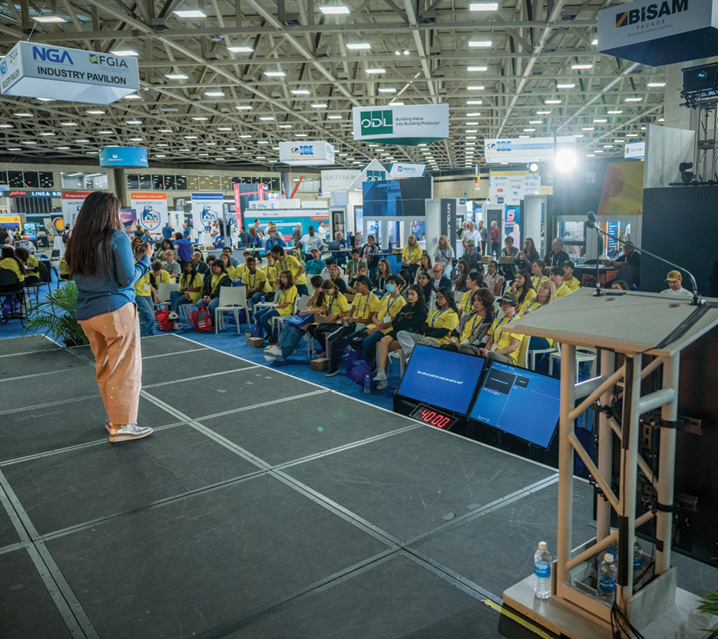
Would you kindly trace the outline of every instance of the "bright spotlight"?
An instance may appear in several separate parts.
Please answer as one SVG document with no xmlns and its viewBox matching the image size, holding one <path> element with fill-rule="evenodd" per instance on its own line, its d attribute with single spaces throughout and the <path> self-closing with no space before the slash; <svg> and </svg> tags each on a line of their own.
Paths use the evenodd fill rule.
<svg viewBox="0 0 718 639">
<path fill-rule="evenodd" d="M 556 152 L 554 164 L 557 171 L 564 173 L 570 172 L 576 168 L 578 161 L 576 154 L 572 149 L 561 149 Z"/>
<path fill-rule="evenodd" d="M 539 167 L 537 163 L 533 162 L 534 163 L 530 163 L 528 168 L 531 173 L 537 173 L 539 169 Z"/>
</svg>

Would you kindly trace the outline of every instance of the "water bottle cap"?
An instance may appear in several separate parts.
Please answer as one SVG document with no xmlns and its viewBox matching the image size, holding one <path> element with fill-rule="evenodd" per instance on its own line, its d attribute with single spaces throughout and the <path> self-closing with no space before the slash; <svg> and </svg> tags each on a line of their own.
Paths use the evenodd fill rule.
<svg viewBox="0 0 718 639">
<path fill-rule="evenodd" d="M 609 553 L 606 553 L 604 556 L 604 561 L 611 563 L 614 561 L 614 558 L 613 554 Z"/>
<path fill-rule="evenodd" d="M 547 544 L 545 541 L 541 541 L 538 545 L 538 548 L 542 550 L 546 550 L 547 548 Z"/>
</svg>

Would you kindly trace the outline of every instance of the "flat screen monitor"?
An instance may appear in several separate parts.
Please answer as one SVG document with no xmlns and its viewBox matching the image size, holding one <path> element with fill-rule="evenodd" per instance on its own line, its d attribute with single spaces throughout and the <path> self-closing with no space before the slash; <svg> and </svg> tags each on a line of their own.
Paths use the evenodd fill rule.
<svg viewBox="0 0 718 639">
<path fill-rule="evenodd" d="M 363 198 L 364 216 L 369 217 L 422 217 L 426 216 L 425 200 L 432 198 L 432 177 L 420 177 L 398 180 L 373 181 L 363 182 Z"/>
<path fill-rule="evenodd" d="M 481 422 L 545 449 L 549 447 L 558 423 L 560 412 L 560 380 L 515 366 L 493 361 L 470 413 L 470 418 Z"/>
<path fill-rule="evenodd" d="M 416 345 L 397 392 L 402 397 L 463 415 L 467 412 L 486 359 L 422 345 Z"/>
</svg>

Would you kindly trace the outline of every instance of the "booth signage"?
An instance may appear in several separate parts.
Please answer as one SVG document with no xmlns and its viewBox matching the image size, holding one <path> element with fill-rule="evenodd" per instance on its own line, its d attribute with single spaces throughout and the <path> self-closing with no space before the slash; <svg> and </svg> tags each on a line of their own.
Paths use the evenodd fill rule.
<svg viewBox="0 0 718 639">
<path fill-rule="evenodd" d="M 363 191 L 363 183 L 367 181 L 383 181 L 389 179 L 393 179 L 388 171 L 383 164 L 376 159 L 373 159 L 359 174 L 349 186 L 347 190 Z"/>
<path fill-rule="evenodd" d="M 447 138 L 449 134 L 449 105 L 413 105 L 407 106 L 383 107 L 379 108 L 359 107 L 353 107 L 353 132 L 355 140 L 370 140 L 400 145 L 416 145 L 435 141 Z"/>
<path fill-rule="evenodd" d="M 7 196 L 12 197 L 24 197 L 28 196 L 33 197 L 60 198 L 62 194 L 60 191 L 38 190 L 13 190 L 6 194 Z"/>
<path fill-rule="evenodd" d="M 167 197 L 166 193 L 148 192 L 132 192 L 130 195 L 132 207 L 136 213 L 137 224 L 145 230 L 154 235 L 161 233 L 161 230 L 168 218 L 168 214 Z"/>
<path fill-rule="evenodd" d="M 335 160 L 334 146 L 325 141 L 303 141 L 299 142 L 279 142 L 279 161 L 291 165 L 333 165 Z"/>
<path fill-rule="evenodd" d="M 61 207 L 65 226 L 69 225 L 74 227 L 80 210 L 86 198 L 91 193 L 89 192 L 62 191 L 61 196 Z"/>
<path fill-rule="evenodd" d="M 496 200 L 499 204 L 503 203 L 511 205 L 518 205 L 528 195 L 537 195 L 541 193 L 541 184 L 540 177 L 524 171 L 490 171 L 490 197 Z"/>
<path fill-rule="evenodd" d="M 330 217 L 329 209 L 308 209 L 265 210 L 257 209 L 248 209 L 242 212 L 245 228 L 249 228 L 255 219 L 259 219 L 262 228 L 270 222 L 274 223 L 279 234 L 287 241 L 291 241 L 293 230 L 299 222 L 303 234 L 307 232 L 309 226 L 314 226 L 315 230 L 322 223 L 329 227 Z"/>
<path fill-rule="evenodd" d="M 215 221 L 223 219 L 223 207 L 224 195 L 221 193 L 191 193 L 191 208 L 195 227 L 202 228 L 211 227 Z"/>
<path fill-rule="evenodd" d="M 139 90 L 138 61 L 134 58 L 67 48 L 22 41 L 17 43 L 0 63 L 0 91 L 1 95 L 56 99 L 65 101 L 98 104 L 109 104 Z"/>
<path fill-rule="evenodd" d="M 718 2 L 714 0 L 640 0 L 611 7 L 598 12 L 598 48 L 600 52 L 652 66 L 657 66 L 698 59 L 715 55 L 718 37 Z"/>
<path fill-rule="evenodd" d="M 551 137 L 524 139 L 485 139 L 485 158 L 487 163 L 514 162 L 537 162 L 550 161 L 554 159 L 556 151 L 567 149 L 574 150 L 576 145 L 575 138 L 571 136 L 563 136 L 555 139 Z"/>
<path fill-rule="evenodd" d="M 325 170 L 321 171 L 321 189 L 323 194 L 342 191 L 347 191 L 351 185 L 362 172 L 359 170 L 344 170 L 338 169 L 336 170 Z"/>
<path fill-rule="evenodd" d="M 390 176 L 400 179 L 402 178 L 419 177 L 425 176 L 425 165 L 415 164 L 392 164 L 390 170 Z"/>
<path fill-rule="evenodd" d="M 630 143 L 625 144 L 624 153 L 624 157 L 627 159 L 631 159 L 644 160 L 645 156 L 645 140 L 640 142 Z"/>
<path fill-rule="evenodd" d="M 126 167 L 148 167 L 147 149 L 140 147 L 120 147 L 115 146 L 111 147 L 104 147 L 99 153 L 100 166 L 121 168 Z"/>
</svg>

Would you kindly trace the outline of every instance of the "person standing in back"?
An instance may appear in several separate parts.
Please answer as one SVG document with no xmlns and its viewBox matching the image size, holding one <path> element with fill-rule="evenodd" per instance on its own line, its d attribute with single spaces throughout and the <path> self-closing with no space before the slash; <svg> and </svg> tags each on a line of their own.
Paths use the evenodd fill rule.
<svg viewBox="0 0 718 639">
<path fill-rule="evenodd" d="M 191 241 L 183 237 L 181 233 L 177 232 L 175 235 L 174 245 L 177 252 L 177 259 L 180 264 L 180 271 L 184 273 L 185 263 L 191 260 L 194 250 L 194 248 Z"/>
<path fill-rule="evenodd" d="M 89 341 L 96 363 L 96 378 L 108 419 L 105 425 L 111 443 L 143 438 L 152 433 L 152 428 L 138 426 L 137 421 L 142 369 L 139 323 L 133 284 L 147 274 L 155 248 L 147 242 L 138 261 L 134 261 L 129 238 L 123 231 L 119 215 L 120 202 L 112 193 L 96 191 L 87 196 L 78 215 L 74 232 L 68 243 L 65 257 L 78 289 L 76 317 Z"/>
</svg>

